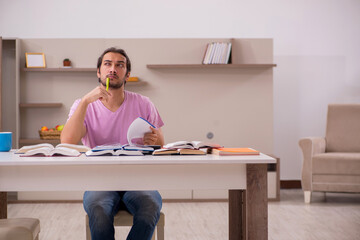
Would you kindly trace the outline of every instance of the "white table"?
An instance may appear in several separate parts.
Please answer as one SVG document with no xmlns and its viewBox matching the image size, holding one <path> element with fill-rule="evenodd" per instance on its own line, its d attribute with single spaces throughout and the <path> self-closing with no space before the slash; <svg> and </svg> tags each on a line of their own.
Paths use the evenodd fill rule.
<svg viewBox="0 0 360 240">
<path fill-rule="evenodd" d="M 222 157 L 213 155 L 199 156 L 155 156 L 87 157 L 83 155 L 79 157 L 22 157 L 12 152 L 0 152 L 0 192 L 15 191 L 68 191 L 101 190 L 156 190 L 215 189 L 229 189 L 229 239 L 267 239 L 267 215 L 267 163 L 275 163 L 275 159 L 263 154 L 252 156 L 226 156 Z M 3 196 L 0 205 L 0 217 L 6 218 L 7 204 Z"/>
</svg>

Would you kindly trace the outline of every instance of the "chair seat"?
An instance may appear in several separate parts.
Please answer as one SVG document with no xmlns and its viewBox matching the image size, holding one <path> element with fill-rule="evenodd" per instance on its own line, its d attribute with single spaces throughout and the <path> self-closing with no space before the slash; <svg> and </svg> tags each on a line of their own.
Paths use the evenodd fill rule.
<svg viewBox="0 0 360 240">
<path fill-rule="evenodd" d="M 115 215 L 114 220 L 114 226 L 132 226 L 133 224 L 133 216 L 129 213 L 126 211 L 120 211 Z M 165 217 L 163 213 L 161 211 L 159 220 L 157 224 L 159 226 L 164 226 L 165 224 Z"/>
<path fill-rule="evenodd" d="M 0 240 L 37 240 L 40 230 L 40 222 L 38 219 L 30 218 L 15 218 L 11 219 L 0 219 Z"/>
<path fill-rule="evenodd" d="M 129 212 L 122 210 L 121 210 L 115 215 L 114 220 L 114 226 L 132 226 L 133 224 L 133 217 Z M 164 240 L 164 235 L 165 215 L 161 211 L 159 220 L 157 224 L 156 231 L 157 239 L 160 240 Z M 86 238 L 87 240 L 91 240 L 91 236 L 89 226 L 89 222 L 88 215 L 85 216 L 86 230 Z M 155 232 L 152 238 L 153 239 L 155 239 Z"/>
<path fill-rule="evenodd" d="M 331 174 L 342 175 L 340 174 L 347 175 L 360 175 L 360 153 L 334 152 L 330 152 L 328 153 L 324 153 L 313 156 L 312 168 L 313 174 Z"/>
</svg>

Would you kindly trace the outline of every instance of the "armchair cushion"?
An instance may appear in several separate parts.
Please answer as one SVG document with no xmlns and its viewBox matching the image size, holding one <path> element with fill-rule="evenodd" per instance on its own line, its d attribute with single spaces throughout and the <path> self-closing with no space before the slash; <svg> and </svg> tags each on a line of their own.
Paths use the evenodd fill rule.
<svg viewBox="0 0 360 240">
<path fill-rule="evenodd" d="M 328 107 L 328 111 L 326 133 L 326 152 L 360 152 L 360 104 L 330 104 Z"/>
<path fill-rule="evenodd" d="M 324 153 L 313 156 L 312 163 L 312 174 L 325 174 L 348 175 L 360 175 L 360 153 Z"/>
</svg>

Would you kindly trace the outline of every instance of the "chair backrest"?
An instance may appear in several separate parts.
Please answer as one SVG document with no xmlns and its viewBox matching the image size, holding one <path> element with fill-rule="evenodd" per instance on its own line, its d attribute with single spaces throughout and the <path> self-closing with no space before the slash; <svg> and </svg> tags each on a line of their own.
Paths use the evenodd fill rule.
<svg viewBox="0 0 360 240">
<path fill-rule="evenodd" d="M 360 104 L 330 104 L 328 107 L 327 123 L 326 132 L 326 152 L 360 152 Z"/>
</svg>

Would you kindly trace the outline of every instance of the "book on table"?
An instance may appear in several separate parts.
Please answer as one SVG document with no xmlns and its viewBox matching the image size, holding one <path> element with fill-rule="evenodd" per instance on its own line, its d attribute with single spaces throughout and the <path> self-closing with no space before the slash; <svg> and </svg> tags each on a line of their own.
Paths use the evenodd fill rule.
<svg viewBox="0 0 360 240">
<path fill-rule="evenodd" d="M 84 154 L 87 156 L 112 156 L 110 155 L 119 156 L 123 155 L 132 156 L 140 156 L 146 154 L 150 154 L 155 150 L 153 149 L 158 149 L 162 146 L 156 145 L 133 145 L 127 144 L 123 145 L 119 144 L 110 144 L 108 145 L 100 145 L 95 147 L 91 149 Z"/>
<path fill-rule="evenodd" d="M 91 149 L 91 151 L 96 152 L 111 150 L 115 151 L 119 150 L 136 151 L 152 151 L 154 150 L 154 146 L 136 145 L 131 145 L 127 144 L 123 145 L 119 144 L 107 144 L 103 145 L 100 145 L 95 147 Z"/>
<path fill-rule="evenodd" d="M 152 146 L 134 145 L 124 144 L 126 145 L 116 144 L 113 144 L 109 145 L 100 145 L 93 148 L 85 153 L 86 156 L 120 156 L 124 155 L 129 156 L 141 156 L 145 154 L 150 154 L 154 151 L 154 147 L 158 147 L 156 146 Z"/>
<path fill-rule="evenodd" d="M 191 149 L 210 148 L 218 148 L 222 147 L 221 145 L 214 143 L 205 142 L 201 141 L 177 141 L 175 142 L 169 143 L 163 146 L 163 148 L 172 149 L 182 149 L 186 148 Z"/>
<path fill-rule="evenodd" d="M 156 156 L 161 155 L 205 155 L 206 153 L 206 148 L 205 150 L 195 149 L 184 148 L 174 149 L 169 149 L 161 148 L 163 149 L 158 149 L 153 151 L 152 155 Z"/>
<path fill-rule="evenodd" d="M 157 146 L 145 146 L 136 143 L 143 138 L 146 133 L 151 132 L 150 127 L 156 128 L 146 120 L 140 117 L 138 117 L 131 123 L 129 127 L 127 132 L 127 136 L 128 144 L 123 145 L 119 143 L 100 145 L 93 148 L 85 153 L 86 156 L 119 156 L 123 155 L 132 156 L 140 156 L 146 154 L 151 154 Z"/>
<path fill-rule="evenodd" d="M 209 149 L 222 147 L 221 145 L 214 143 L 205 142 L 201 141 L 178 141 L 170 143 L 164 145 L 162 149 L 155 150 L 152 155 L 205 155 Z"/>
<path fill-rule="evenodd" d="M 85 153 L 86 156 L 141 156 L 145 155 L 141 151 L 118 149 L 104 149 L 102 150 L 96 151 L 90 150 Z"/>
<path fill-rule="evenodd" d="M 254 149 L 250 148 L 219 148 L 215 149 L 212 149 L 212 154 L 223 156 L 241 155 L 259 155 L 260 153 L 260 152 Z"/>
<path fill-rule="evenodd" d="M 39 144 L 32 145 L 26 146 L 24 146 L 15 152 L 16 154 L 20 154 L 20 156 L 28 157 L 31 156 L 78 156 L 83 152 L 90 150 L 87 146 L 81 145 L 63 143 L 59 144 L 54 147 L 52 144 L 48 143 L 43 143 Z"/>
</svg>

